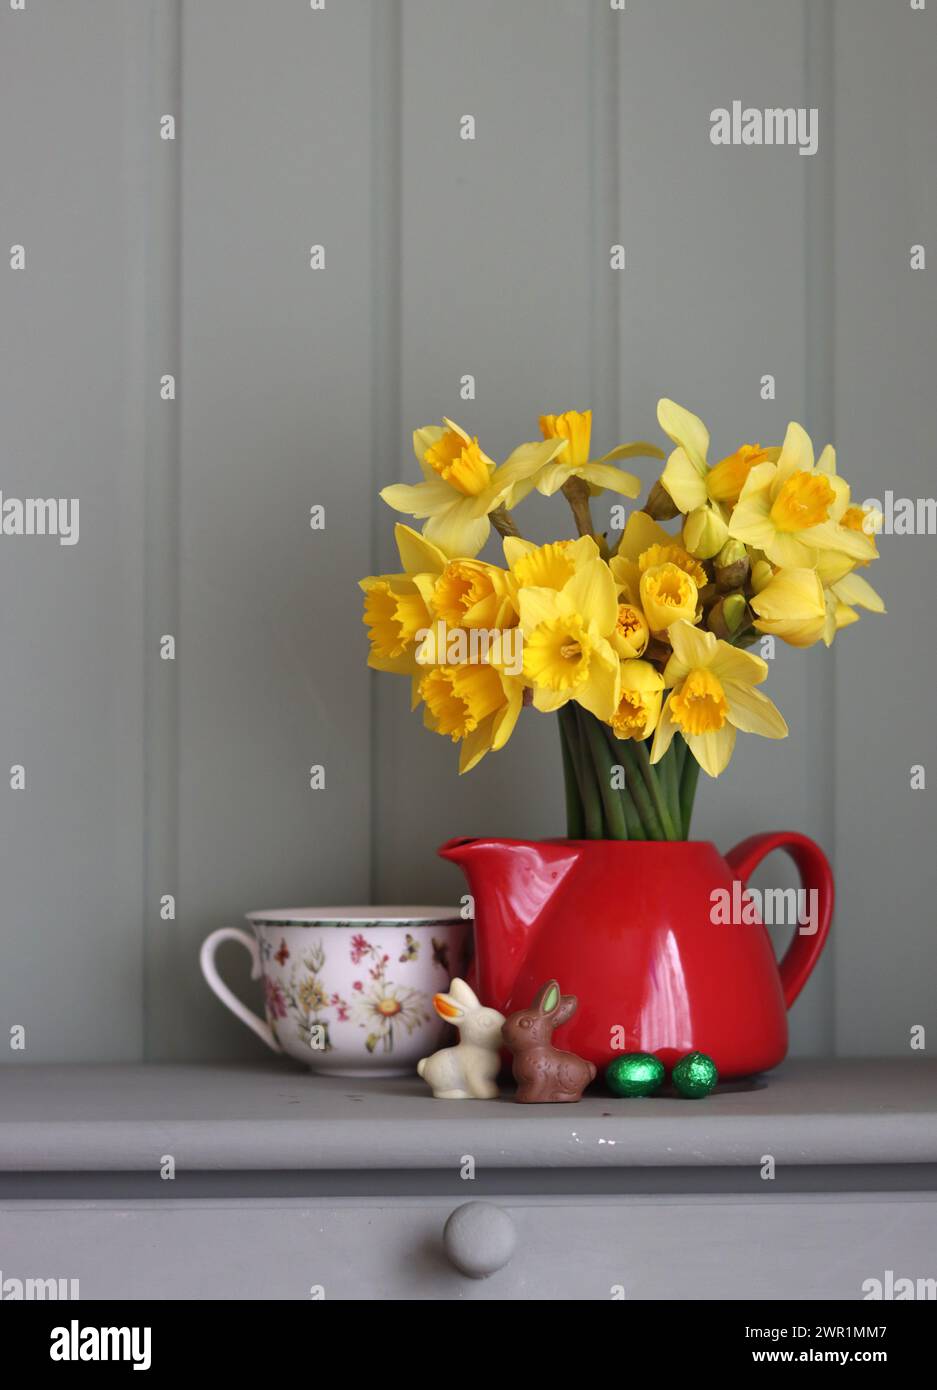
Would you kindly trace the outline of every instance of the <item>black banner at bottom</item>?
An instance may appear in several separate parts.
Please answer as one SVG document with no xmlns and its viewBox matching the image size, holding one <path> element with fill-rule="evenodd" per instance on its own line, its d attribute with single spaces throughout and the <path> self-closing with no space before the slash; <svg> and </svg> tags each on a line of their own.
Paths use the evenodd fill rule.
<svg viewBox="0 0 937 1390">
<path fill-rule="evenodd" d="M 0 1320 L 4 1367 L 28 1371 L 48 1368 L 66 1378 L 77 1372 L 134 1372 L 157 1377 L 180 1371 L 269 1375 L 273 1366 L 283 1368 L 284 1346 L 312 1371 L 307 1358 L 313 1346 L 324 1352 L 323 1333 L 337 1331 L 331 1312 L 341 1303 L 313 1300 L 303 1305 L 267 1303 L 252 1306 L 234 1302 L 141 1302 L 21 1303 L 4 1306 Z M 570 1332 L 580 1357 L 593 1343 L 614 1354 L 616 1340 L 623 1353 L 628 1345 L 658 1357 L 668 1376 L 684 1366 L 708 1369 L 806 1365 L 916 1367 L 931 1344 L 934 1328 L 934 1303 L 805 1302 L 801 1303 L 625 1302 L 601 1304 L 576 1303 L 576 1312 L 563 1314 L 566 1337 Z M 412 1370 L 435 1340 L 430 1329 L 435 1323 L 450 1356 L 452 1340 L 462 1337 L 459 1315 L 415 1320 L 408 1313 L 404 1324 L 418 1343 L 405 1354 Z M 557 1316 L 545 1304 L 542 1324 L 533 1306 L 521 1315 L 509 1313 L 518 1343 L 551 1339 Z M 464 1324 L 481 1365 L 492 1353 L 487 1333 L 499 1338 L 498 1315 Z M 379 1332 L 382 1306 L 398 1337 L 401 1327 L 400 1304 L 368 1304 L 368 1341 Z M 338 1313 L 339 1328 L 351 1315 L 344 1309 Z M 459 1347 L 460 1370 L 469 1358 Z M 481 1291 L 476 1303 L 492 1308 Z"/>
</svg>

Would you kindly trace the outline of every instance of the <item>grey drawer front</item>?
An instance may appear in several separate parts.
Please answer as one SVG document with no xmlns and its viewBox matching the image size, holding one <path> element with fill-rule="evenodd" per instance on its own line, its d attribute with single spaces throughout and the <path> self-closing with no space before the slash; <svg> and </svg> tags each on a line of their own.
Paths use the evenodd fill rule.
<svg viewBox="0 0 937 1390">
<path fill-rule="evenodd" d="M 937 1277 L 937 1200 L 927 1195 L 740 1199 L 717 1197 L 655 1198 L 514 1198 L 496 1203 L 509 1213 L 517 1230 L 517 1249 L 507 1266 L 483 1281 L 463 1277 L 449 1262 L 440 1238 L 446 1218 L 457 1203 L 440 1198 L 348 1202 L 300 1200 L 172 1202 L 7 1202 L 0 1204 L 0 1268 L 3 1278 L 79 1279 L 81 1298 L 309 1299 L 320 1286 L 325 1299 L 517 1299 L 704 1298 L 863 1298 L 864 1281 L 894 1275 L 915 1278 Z"/>
</svg>

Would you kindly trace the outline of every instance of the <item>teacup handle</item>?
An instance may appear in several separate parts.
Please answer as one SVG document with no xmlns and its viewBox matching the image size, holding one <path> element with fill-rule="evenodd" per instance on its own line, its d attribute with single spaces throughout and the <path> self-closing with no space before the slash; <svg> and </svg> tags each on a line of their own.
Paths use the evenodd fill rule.
<svg viewBox="0 0 937 1390">
<path fill-rule="evenodd" d="M 269 1025 L 242 1002 L 237 997 L 221 978 L 215 964 L 215 954 L 218 946 L 225 940 L 237 940 L 247 949 L 252 961 L 251 978 L 255 980 L 261 977 L 262 969 L 258 944 L 252 935 L 240 928 L 224 927 L 216 930 L 207 937 L 201 948 L 199 960 L 201 969 L 207 983 L 222 1003 L 266 1043 L 273 1051 L 281 1054 L 283 1050 Z"/>
</svg>

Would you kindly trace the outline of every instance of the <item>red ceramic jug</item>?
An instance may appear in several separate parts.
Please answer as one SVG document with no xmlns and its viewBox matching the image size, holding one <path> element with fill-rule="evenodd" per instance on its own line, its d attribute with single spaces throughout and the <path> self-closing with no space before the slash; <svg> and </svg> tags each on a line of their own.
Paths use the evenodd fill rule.
<svg viewBox="0 0 937 1390">
<path fill-rule="evenodd" d="M 788 1041 L 787 1014 L 819 958 L 830 926 L 834 897 L 831 869 L 821 849 L 807 837 L 790 831 L 751 836 L 723 858 L 710 842 L 451 840 L 438 853 L 463 867 L 474 899 L 476 952 L 473 983 L 483 1003 L 507 1013 L 529 1005 L 541 985 L 553 977 L 580 1001 L 575 1017 L 557 1032 L 557 1046 L 571 1050 L 602 1067 L 622 1052 L 653 1052 L 669 1067 L 691 1049 L 710 1054 L 723 1078 L 745 1076 L 777 1065 L 785 1056 Z M 795 924 L 792 942 L 779 966 L 766 929 L 745 892 L 747 880 L 765 855 L 782 848 L 793 858 L 816 914 L 809 935 Z"/>
</svg>

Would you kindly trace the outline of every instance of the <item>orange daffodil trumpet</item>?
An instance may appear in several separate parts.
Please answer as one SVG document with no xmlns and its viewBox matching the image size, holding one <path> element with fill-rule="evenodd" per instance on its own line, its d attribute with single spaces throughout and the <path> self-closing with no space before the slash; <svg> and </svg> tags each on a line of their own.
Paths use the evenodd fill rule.
<svg viewBox="0 0 937 1390">
<path fill-rule="evenodd" d="M 545 441 L 565 441 L 567 446 L 538 476 L 536 486 L 543 495 L 552 496 L 574 477 L 586 483 L 591 495 L 595 495 L 605 489 L 632 499 L 637 497 L 641 489 L 640 480 L 632 474 L 614 467 L 614 461 L 639 457 L 664 458 L 663 451 L 651 443 L 639 441 L 618 445 L 595 461 L 590 460 L 592 412 L 588 410 L 583 412 L 569 411 L 559 415 L 540 416 L 540 427 Z"/>
<path fill-rule="evenodd" d="M 717 778 L 730 762 L 739 732 L 783 740 L 789 730 L 781 714 L 762 690 L 777 641 L 795 648 L 830 642 L 864 612 L 884 613 L 884 603 L 864 575 L 875 557 L 880 518 L 854 503 L 830 445 L 816 459 L 811 439 L 797 422 L 789 424 L 780 444 L 736 439 L 710 464 L 710 431 L 696 414 L 664 397 L 656 413 L 672 451 L 638 440 L 592 458 L 592 412 L 571 410 L 539 417 L 541 439 L 523 443 L 499 465 L 453 420 L 415 430 L 412 443 L 424 480 L 390 486 L 380 494 L 391 507 L 422 521 L 422 532 L 400 522 L 395 529 L 401 569 L 361 580 L 372 668 L 410 676 L 413 705 L 422 707 L 425 726 L 458 744 L 461 773 L 507 743 L 525 706 L 559 716 L 569 835 L 597 838 L 687 838 L 698 771 Z M 621 460 L 667 458 L 643 508 L 632 511 L 617 542 L 593 518 L 591 506 L 603 493 L 635 499 L 643 488 L 637 476 L 616 466 Z M 569 502 L 575 535 L 539 543 L 523 537 L 514 512 L 533 491 Z M 501 536 L 500 553 L 480 558 L 493 527 Z"/>
</svg>

